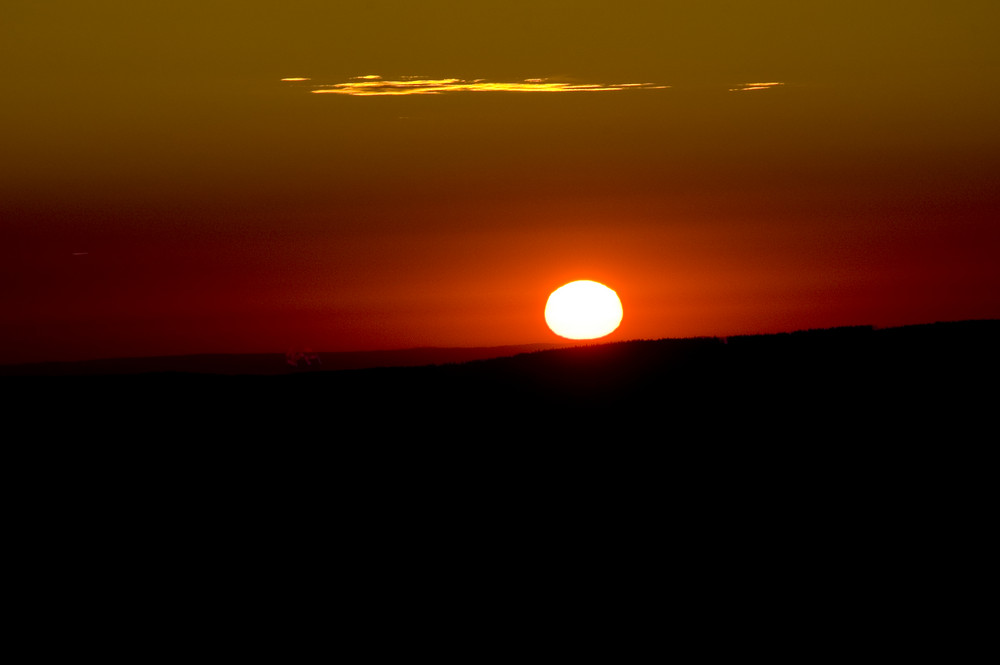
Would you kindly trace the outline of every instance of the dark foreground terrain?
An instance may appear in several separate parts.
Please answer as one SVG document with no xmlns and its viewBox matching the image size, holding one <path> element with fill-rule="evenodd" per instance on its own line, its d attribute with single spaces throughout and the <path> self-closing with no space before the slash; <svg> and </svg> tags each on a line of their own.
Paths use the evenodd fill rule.
<svg viewBox="0 0 1000 665">
<path fill-rule="evenodd" d="M 546 351 L 460 364 L 260 376 L 181 373 L 5 378 L 7 535 L 18 632 L 28 635 L 37 651 L 67 643 L 74 652 L 191 654 L 203 639 L 285 660 L 305 642 L 338 654 L 353 640 L 368 653 L 501 654 L 522 657 L 539 636 L 608 661 L 649 655 L 762 654 L 793 663 L 806 656 L 916 653 L 942 659 L 973 655 L 974 636 L 988 633 L 981 602 L 994 558 L 989 545 L 995 499 L 997 320 L 875 330 L 863 327 L 740 338 L 639 341 Z"/>
<path fill-rule="evenodd" d="M 9 413 L 34 423 L 34 431 L 57 431 L 66 436 L 159 436 L 168 432 L 185 438 L 307 440 L 314 438 L 358 445 L 367 441 L 484 441 L 503 434 L 518 443 L 602 441 L 610 443 L 726 441 L 897 439 L 908 435 L 973 438 L 990 421 L 996 400 L 1000 321 L 988 320 L 876 329 L 864 326 L 757 336 L 620 342 L 543 351 L 462 363 L 333 371 L 288 371 L 282 376 L 162 372 L 69 376 L 0 376 L 8 392 Z"/>
</svg>

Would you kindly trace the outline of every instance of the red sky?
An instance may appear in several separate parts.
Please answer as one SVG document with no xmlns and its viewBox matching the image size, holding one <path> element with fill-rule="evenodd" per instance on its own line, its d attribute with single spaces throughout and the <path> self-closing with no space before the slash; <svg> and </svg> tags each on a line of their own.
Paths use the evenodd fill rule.
<svg viewBox="0 0 1000 665">
<path fill-rule="evenodd" d="M 353 10 L 328 2 L 10 2 L 5 3 L 0 58 L 7 87 L 0 138 L 0 362 L 190 353 L 282 352 L 294 345 L 330 350 L 491 345 L 557 341 L 541 317 L 548 293 L 574 278 L 602 281 L 621 295 L 626 318 L 609 340 L 750 333 L 857 324 L 891 325 L 1000 316 L 1000 122 L 999 4 L 992 2 L 496 2 L 368 2 Z M 417 76 L 433 94 L 313 94 L 375 81 L 381 93 L 412 91 Z"/>
</svg>

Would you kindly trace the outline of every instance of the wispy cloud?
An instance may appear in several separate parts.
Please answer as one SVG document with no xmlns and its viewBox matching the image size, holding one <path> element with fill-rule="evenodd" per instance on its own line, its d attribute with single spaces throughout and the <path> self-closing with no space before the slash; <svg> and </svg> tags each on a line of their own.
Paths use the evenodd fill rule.
<svg viewBox="0 0 1000 665">
<path fill-rule="evenodd" d="M 784 82 L 754 82 L 752 83 L 745 83 L 733 88 L 728 89 L 731 91 L 744 91 L 765 90 L 784 85 Z"/>
<path fill-rule="evenodd" d="M 311 93 L 363 96 L 435 95 L 456 92 L 596 92 L 638 89 L 665 89 L 671 86 L 649 83 L 619 83 L 607 84 L 577 83 L 538 78 L 527 79 L 515 82 L 494 82 L 483 79 L 468 80 L 455 78 L 436 79 L 418 76 L 406 76 L 391 80 L 372 74 L 353 77 L 346 82 L 314 85 Z"/>
</svg>

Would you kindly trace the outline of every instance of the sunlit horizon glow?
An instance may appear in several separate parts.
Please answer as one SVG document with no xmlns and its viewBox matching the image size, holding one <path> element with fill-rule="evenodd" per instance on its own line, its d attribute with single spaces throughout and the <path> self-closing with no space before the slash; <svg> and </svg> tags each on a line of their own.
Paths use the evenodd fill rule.
<svg viewBox="0 0 1000 665">
<path fill-rule="evenodd" d="M 457 78 L 421 78 L 405 75 L 396 80 L 384 79 L 378 75 L 351 76 L 348 82 L 318 85 L 310 92 L 322 94 L 335 94 L 355 96 L 433 95 L 451 92 L 598 92 L 642 89 L 665 89 L 671 86 L 652 83 L 616 83 L 610 84 L 576 83 L 539 78 L 531 78 L 515 82 L 490 82 L 485 79 L 466 80 Z"/>
</svg>

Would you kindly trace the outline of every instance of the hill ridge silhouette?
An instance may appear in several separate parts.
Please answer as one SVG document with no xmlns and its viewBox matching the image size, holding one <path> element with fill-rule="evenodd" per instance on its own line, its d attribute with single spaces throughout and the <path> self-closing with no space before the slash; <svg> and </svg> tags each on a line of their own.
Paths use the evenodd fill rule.
<svg viewBox="0 0 1000 665">
<path fill-rule="evenodd" d="M 857 325 L 797 330 L 788 332 L 678 338 L 645 338 L 604 342 L 599 340 L 556 343 L 544 343 L 487 347 L 415 347 L 407 349 L 342 352 L 318 352 L 320 362 L 292 368 L 282 354 L 227 354 L 213 353 L 132 358 L 113 358 L 0 365 L 0 377 L 37 376 L 91 376 L 159 374 L 276 376 L 387 368 L 451 366 L 554 353 L 606 353 L 577 350 L 599 348 L 644 350 L 658 356 L 652 349 L 691 350 L 707 345 L 735 346 L 743 348 L 799 350 L 831 344 L 842 348 L 848 343 L 855 352 L 873 351 L 853 345 L 875 343 L 880 351 L 885 352 L 889 343 L 909 344 L 917 341 L 932 344 L 936 351 L 951 343 L 984 342 L 997 335 L 1000 319 L 951 321 L 880 328 L 872 325 Z"/>
<path fill-rule="evenodd" d="M 0 377 L 0 385 L 8 386 L 8 412 L 63 434 L 76 427 L 116 431 L 125 426 L 141 437 L 154 430 L 185 439 L 195 432 L 223 441 L 257 440 L 278 441 L 305 434 L 320 440 L 414 439 L 482 441 L 504 436 L 516 441 L 541 437 L 559 441 L 598 438 L 658 441 L 717 439 L 730 441 L 914 439 L 973 440 L 992 430 L 1000 332 L 1000 319 L 889 327 L 853 326 L 774 334 L 591 343 L 458 363 L 250 375 L 167 372 L 128 374 Z"/>
</svg>

